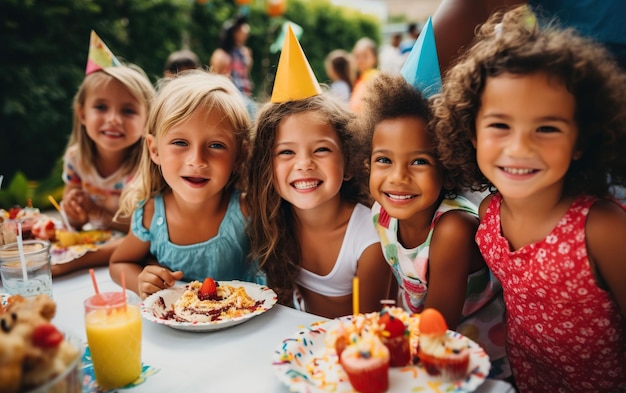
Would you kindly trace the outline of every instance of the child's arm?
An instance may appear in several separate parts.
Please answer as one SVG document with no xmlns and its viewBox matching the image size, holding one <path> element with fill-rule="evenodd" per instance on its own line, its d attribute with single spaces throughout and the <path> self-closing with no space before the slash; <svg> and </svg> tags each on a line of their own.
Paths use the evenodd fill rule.
<svg viewBox="0 0 626 393">
<path fill-rule="evenodd" d="M 588 253 L 590 259 L 596 266 L 607 285 L 609 290 L 620 308 L 622 315 L 626 316 L 626 271 L 626 211 L 615 203 L 603 200 L 594 204 L 590 211 L 587 221 L 586 230 Z"/>
<path fill-rule="evenodd" d="M 436 223 L 430 246 L 429 257 L 428 290 L 424 308 L 435 308 L 442 313 L 450 329 L 456 329 L 461 316 L 465 298 L 469 273 L 480 269 L 484 264 L 475 240 L 475 235 L 479 222 L 475 217 L 468 213 L 460 211 L 449 211 L 441 216 Z"/>
<path fill-rule="evenodd" d="M 380 301 L 388 298 L 392 275 L 391 269 L 385 259 L 379 242 L 370 246 L 362 253 L 360 258 L 357 263 L 357 276 L 359 279 L 359 312 L 364 313 L 378 311 L 382 308 Z"/>
<path fill-rule="evenodd" d="M 138 294 L 143 299 L 158 291 L 175 285 L 176 280 L 183 279 L 183 274 L 181 271 L 173 272 L 166 268 L 159 265 L 157 261 L 152 258 L 149 253 L 149 248 L 150 242 L 145 242 L 136 237 L 131 231 L 123 240 L 119 247 L 112 254 L 109 266 L 110 274 L 114 282 L 121 284 L 121 276 L 123 271 L 124 273 L 127 288 Z"/>
</svg>

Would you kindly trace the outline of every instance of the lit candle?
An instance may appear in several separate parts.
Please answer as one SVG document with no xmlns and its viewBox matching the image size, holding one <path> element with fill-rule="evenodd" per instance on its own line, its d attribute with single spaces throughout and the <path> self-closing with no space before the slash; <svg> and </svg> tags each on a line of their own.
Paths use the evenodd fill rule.
<svg viewBox="0 0 626 393">
<path fill-rule="evenodd" d="M 355 315 L 359 314 L 359 279 L 356 275 L 353 279 L 353 314 Z"/>
</svg>

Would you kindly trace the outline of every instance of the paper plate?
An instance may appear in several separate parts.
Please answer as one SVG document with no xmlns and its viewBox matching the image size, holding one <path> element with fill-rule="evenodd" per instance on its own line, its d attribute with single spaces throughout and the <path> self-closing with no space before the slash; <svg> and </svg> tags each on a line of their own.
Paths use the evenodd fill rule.
<svg viewBox="0 0 626 393">
<path fill-rule="evenodd" d="M 338 363 L 334 349 L 328 348 L 325 342 L 326 332 L 341 321 L 338 319 L 326 321 L 320 321 L 299 330 L 292 336 L 284 339 L 273 355 L 273 367 L 278 378 L 293 392 L 353 392 L 351 385 L 343 369 Z M 490 370 L 490 361 L 488 356 L 478 344 L 468 339 L 470 343 L 470 357 L 469 372 L 466 378 L 452 382 L 443 382 L 441 378 L 429 375 L 421 365 L 389 368 L 389 392 L 453 392 L 458 393 L 471 392 L 478 388 L 484 381 Z M 448 335 L 454 337 L 464 337 L 456 332 L 448 331 Z"/>
<path fill-rule="evenodd" d="M 146 320 L 159 324 L 165 325 L 171 328 L 180 330 L 202 332 L 217 330 L 226 328 L 240 324 L 245 322 L 252 318 L 265 312 L 273 307 L 277 300 L 276 294 L 273 290 L 266 286 L 248 282 L 236 281 L 218 281 L 219 285 L 227 284 L 236 287 L 243 287 L 248 295 L 255 300 L 262 303 L 252 312 L 235 318 L 223 319 L 207 322 L 183 322 L 168 318 L 168 313 L 173 312 L 173 305 L 186 290 L 185 285 L 177 286 L 159 291 L 146 298 L 140 305 L 141 313 Z"/>
</svg>

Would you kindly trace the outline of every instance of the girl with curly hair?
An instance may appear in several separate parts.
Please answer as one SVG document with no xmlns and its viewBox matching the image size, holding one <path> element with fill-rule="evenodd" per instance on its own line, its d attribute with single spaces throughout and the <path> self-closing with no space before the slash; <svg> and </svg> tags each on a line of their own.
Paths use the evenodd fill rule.
<svg viewBox="0 0 626 393">
<path fill-rule="evenodd" d="M 370 223 L 370 201 L 367 189 L 367 175 L 362 164 L 365 157 L 362 137 L 347 127 L 354 115 L 340 103 L 325 93 L 302 99 L 267 104 L 260 113 L 257 121 L 248 180 L 249 186 L 250 222 L 248 228 L 253 258 L 258 259 L 260 268 L 266 273 L 268 285 L 277 292 L 280 303 L 330 318 L 352 314 L 353 277 L 357 276 L 361 287 L 359 301 L 361 313 L 380 310 L 380 301 L 388 296 L 391 274 L 382 254 L 378 237 Z"/>
<path fill-rule="evenodd" d="M 626 387 L 626 262 L 626 212 L 610 195 L 610 185 L 623 185 L 626 173 L 626 76 L 606 49 L 568 29 L 539 28 L 533 15 L 523 6 L 493 15 L 479 30 L 474 44 L 464 56 L 446 75 L 442 94 L 435 99 L 434 122 L 441 161 L 462 186 L 494 191 L 480 205 L 481 224 L 475 236 L 483 257 L 503 286 L 507 314 L 507 349 L 515 381 L 520 391 L 623 391 Z"/>
<path fill-rule="evenodd" d="M 429 104 L 419 91 L 400 76 L 380 73 L 370 81 L 364 99 L 364 111 L 358 115 L 359 127 L 367 132 L 371 150 L 369 183 L 371 194 L 376 201 L 372 208 L 373 223 L 379 235 L 386 260 L 393 270 L 399 289 L 398 303 L 410 312 L 419 313 L 425 308 L 436 308 L 441 312 L 450 328 L 456 330 L 478 342 L 486 349 L 492 362 L 491 377 L 505 378 L 510 375 L 504 347 L 504 305 L 501 288 L 483 261 L 474 238 L 479 223 L 476 206 L 461 195 L 461 190 L 456 188 L 447 171 L 439 163 L 434 134 L 428 124 L 432 116 Z"/>
</svg>

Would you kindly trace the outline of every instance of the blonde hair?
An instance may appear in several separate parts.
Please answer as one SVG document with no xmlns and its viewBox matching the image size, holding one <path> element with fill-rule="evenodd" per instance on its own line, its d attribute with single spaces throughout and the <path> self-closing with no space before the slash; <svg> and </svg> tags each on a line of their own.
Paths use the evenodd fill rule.
<svg viewBox="0 0 626 393">
<path fill-rule="evenodd" d="M 216 111 L 223 115 L 231 127 L 238 146 L 235 168 L 224 190 L 229 192 L 234 188 L 243 189 L 242 179 L 246 170 L 247 156 L 247 148 L 249 143 L 251 122 L 242 96 L 230 79 L 221 75 L 211 74 L 202 70 L 188 70 L 180 73 L 174 78 L 161 80 L 156 98 L 149 114 L 146 128 L 148 134 L 153 135 L 156 142 L 175 126 L 188 120 L 198 111 L 212 112 Z M 129 217 L 136 208 L 149 199 L 170 189 L 162 175 L 159 166 L 152 161 L 147 143 L 144 141 L 137 174 L 123 191 L 117 216 Z"/>
<path fill-rule="evenodd" d="M 148 77 L 142 69 L 134 65 L 125 65 L 114 67 L 109 67 L 86 75 L 73 99 L 73 125 L 67 148 L 77 145 L 77 162 L 95 163 L 97 152 L 95 143 L 88 135 L 85 127 L 82 123 L 79 116 L 79 108 L 84 107 L 88 94 L 93 91 L 115 81 L 121 83 L 136 100 L 145 107 L 146 113 L 150 110 L 151 102 L 155 94 L 155 90 Z M 131 174 L 137 167 L 141 150 L 141 139 L 134 144 L 127 148 L 127 158 L 121 168 L 122 174 Z M 85 171 L 96 171 L 92 165 L 85 165 Z"/>
</svg>

